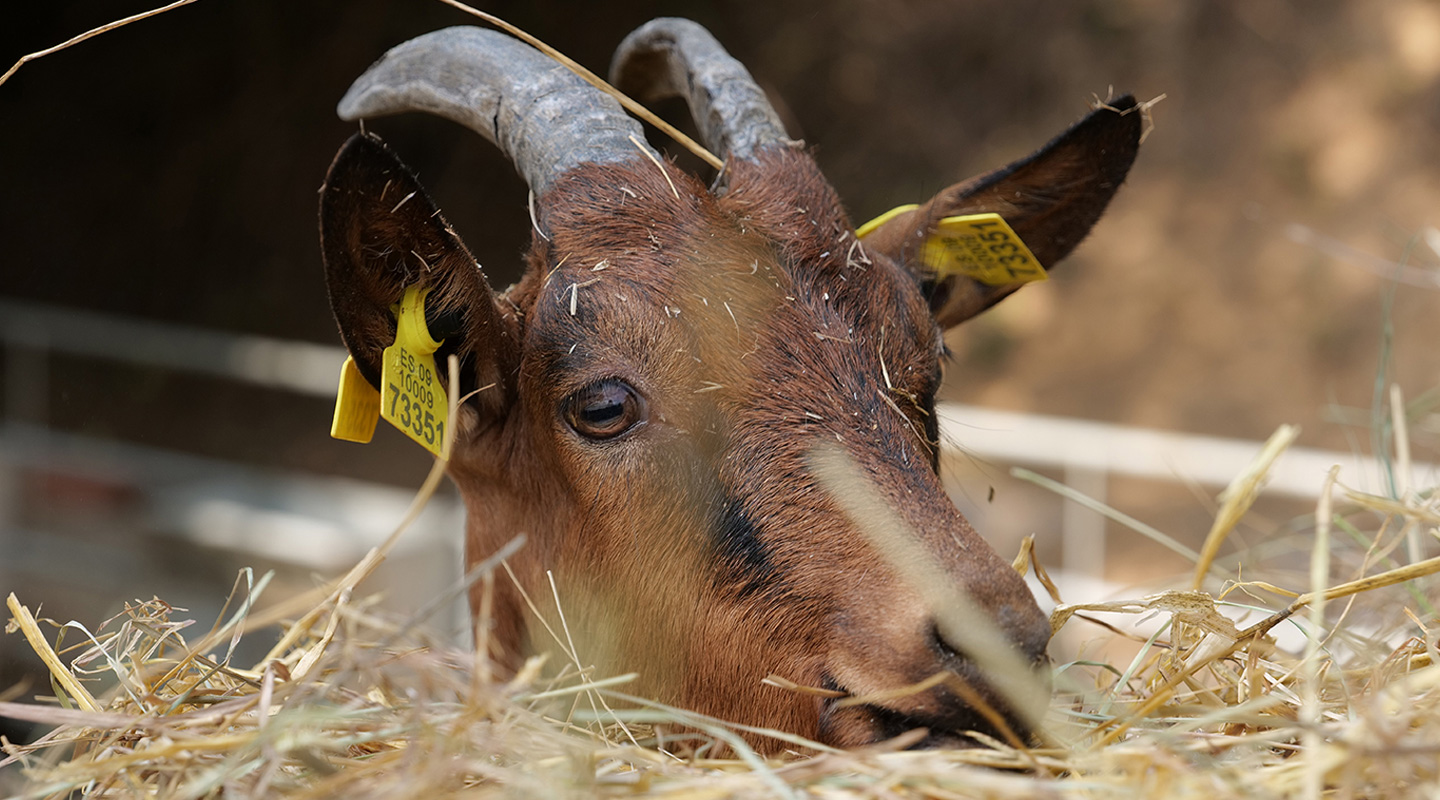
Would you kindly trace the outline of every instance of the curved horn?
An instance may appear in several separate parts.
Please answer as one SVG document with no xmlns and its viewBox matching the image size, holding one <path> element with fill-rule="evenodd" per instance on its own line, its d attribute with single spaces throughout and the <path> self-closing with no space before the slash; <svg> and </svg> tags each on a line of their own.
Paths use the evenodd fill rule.
<svg viewBox="0 0 1440 800">
<path fill-rule="evenodd" d="M 481 134 L 509 157 L 536 196 L 542 195 L 557 177 L 580 164 L 617 162 L 641 156 L 641 149 L 655 155 L 645 142 L 640 124 L 625 114 L 617 102 L 542 53 L 501 33 L 473 27 L 453 27 L 426 34 L 392 48 L 354 82 L 338 106 L 339 116 L 347 121 L 411 111 L 430 112 L 459 123 Z"/>
<path fill-rule="evenodd" d="M 722 158 L 752 159 L 758 149 L 767 145 L 791 143 L 781 121 L 761 89 L 741 63 L 729 55 L 705 28 L 689 19 L 659 18 L 636 29 L 620 44 L 612 61 L 610 80 L 620 90 L 643 102 L 684 95 L 706 146 L 718 150 Z"/>
</svg>

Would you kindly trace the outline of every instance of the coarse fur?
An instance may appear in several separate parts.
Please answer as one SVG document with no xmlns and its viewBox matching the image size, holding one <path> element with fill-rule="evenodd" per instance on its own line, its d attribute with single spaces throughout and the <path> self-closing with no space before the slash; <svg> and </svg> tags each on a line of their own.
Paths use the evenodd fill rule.
<svg viewBox="0 0 1440 800">
<path fill-rule="evenodd" d="M 336 158 L 322 192 L 322 237 L 332 304 L 346 344 L 366 378 L 378 384 L 380 351 L 395 337 L 390 307 L 409 284 L 432 287 L 428 318 L 461 360 L 463 389 L 477 391 L 461 408 L 449 471 L 467 504 L 467 562 L 482 560 L 520 532 L 530 541 L 509 563 L 516 578 L 495 583 L 490 640 L 500 661 L 514 667 L 529 653 L 560 649 L 528 609 L 521 588 L 554 628 L 563 610 L 579 659 L 603 673 L 639 672 L 634 692 L 731 721 L 792 732 L 843 747 L 864 744 L 924 726 L 929 745 L 961 743 L 964 730 L 997 731 L 948 681 L 905 697 L 844 707 L 833 697 L 896 690 L 946 671 L 1023 735 L 1023 724 L 969 660 L 939 634 L 925 591 L 891 567 L 812 473 L 810 459 L 821 442 L 836 447 L 858 468 L 944 576 L 965 591 L 1041 675 L 1050 628 L 1024 583 L 953 507 L 939 479 L 934 400 L 941 378 L 942 332 L 1014 291 L 951 276 L 939 278 L 915 260 L 916 245 L 941 217 L 1000 210 L 1048 268 L 1069 252 L 1099 216 L 1131 164 L 1140 132 L 1133 101 L 1121 97 L 1022 162 L 948 189 L 859 242 L 837 195 L 804 150 L 785 142 L 726 165 L 724 191 L 711 191 L 689 174 L 645 158 L 571 168 L 535 200 L 536 226 L 524 279 L 498 295 L 406 167 L 375 137 L 357 133 Z M 623 432 L 597 438 L 575 419 L 587 399 L 625 396 Z M 761 683 L 771 673 L 827 693 L 796 692 Z"/>
</svg>

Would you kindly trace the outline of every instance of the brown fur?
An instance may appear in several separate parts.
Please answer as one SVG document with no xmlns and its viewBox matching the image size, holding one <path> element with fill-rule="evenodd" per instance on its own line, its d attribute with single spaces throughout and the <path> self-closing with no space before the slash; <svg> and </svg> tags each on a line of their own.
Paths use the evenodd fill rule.
<svg viewBox="0 0 1440 800">
<path fill-rule="evenodd" d="M 394 326 L 386 310 L 410 280 L 434 285 L 437 303 L 464 316 L 451 347 L 464 358 L 468 385 L 486 388 L 462 410 L 450 472 L 468 505 L 467 560 L 474 564 L 521 532 L 530 543 L 510 561 L 519 584 L 558 630 L 547 572 L 551 572 L 581 661 L 605 674 L 639 671 L 636 693 L 743 724 L 777 728 L 839 745 L 858 745 L 921 726 L 931 728 L 930 744 L 953 743 L 961 730 L 991 728 L 946 686 L 883 704 L 840 709 L 833 700 L 761 684 L 771 672 L 803 684 L 862 695 L 911 684 L 949 668 L 1004 711 L 972 664 L 940 642 L 923 592 L 889 567 L 811 473 L 808 459 L 822 441 L 838 446 L 867 477 L 944 575 L 966 590 L 1030 663 L 1043 664 L 1048 625 L 1021 579 L 965 521 L 947 498 L 936 472 L 934 395 L 940 381 L 941 327 L 931 310 L 934 282 L 905 257 L 913 237 L 934 221 L 920 212 L 877 232 L 879 246 L 859 246 L 838 198 L 805 152 L 777 145 L 755 161 L 728 164 L 728 190 L 720 197 L 668 165 L 669 182 L 650 161 L 583 166 L 562 177 L 538 203 L 538 226 L 525 279 L 498 298 L 408 172 L 375 139 L 358 137 L 336 158 L 322 200 L 322 233 L 333 302 L 347 345 L 371 379 Z M 645 400 L 643 423 L 613 439 L 592 442 L 570 428 L 563 412 L 569 395 L 606 378 L 623 380 Z M 509 581 L 496 583 L 493 641 L 502 660 L 515 666 L 525 653 L 557 649 Z M 1093 194 L 1066 187 L 1018 225 L 1048 265 L 1079 241 L 1069 221 L 1056 230 L 1073 241 L 1036 247 L 1045 217 L 1099 217 Z M 1063 185 L 1114 173 L 1077 163 L 1074 142 L 1061 141 L 1049 174 Z M 985 204 L 962 185 L 923 210 Z M 1025 190 L 1045 169 L 1044 151 L 1018 168 Z M 1004 195 L 1003 180 L 992 177 L 973 185 Z M 396 189 L 417 196 L 392 213 Z M 1064 203 L 1077 196 L 1086 207 L 1065 213 Z"/>
</svg>

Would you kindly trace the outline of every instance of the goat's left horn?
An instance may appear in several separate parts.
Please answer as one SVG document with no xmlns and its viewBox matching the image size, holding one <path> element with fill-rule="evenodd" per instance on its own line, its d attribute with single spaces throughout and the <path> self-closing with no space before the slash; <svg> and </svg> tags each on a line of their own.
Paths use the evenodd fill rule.
<svg viewBox="0 0 1440 800">
<path fill-rule="evenodd" d="M 658 18 L 634 30 L 617 48 L 610 70 L 611 84 L 644 103 L 682 95 L 686 100 L 706 146 L 718 150 L 721 158 L 753 159 L 760 147 L 791 142 L 776 112 L 749 72 L 702 26 L 688 19 Z"/>
<path fill-rule="evenodd" d="M 342 119 L 353 120 L 419 110 L 451 119 L 483 135 L 507 155 L 536 195 L 542 195 L 556 178 L 581 164 L 618 162 L 654 153 L 645 142 L 640 124 L 625 114 L 618 103 L 536 49 L 498 32 L 471 27 L 455 27 L 432 32 L 394 47 L 358 78 L 337 107 Z"/>
</svg>

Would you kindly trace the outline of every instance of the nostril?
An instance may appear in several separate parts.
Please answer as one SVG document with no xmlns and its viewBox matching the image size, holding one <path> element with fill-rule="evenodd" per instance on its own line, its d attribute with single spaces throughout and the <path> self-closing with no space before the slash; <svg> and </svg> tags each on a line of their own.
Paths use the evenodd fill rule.
<svg viewBox="0 0 1440 800">
<path fill-rule="evenodd" d="M 1044 661 L 1047 657 L 1047 650 L 1051 635 L 1049 619 L 1035 606 L 1026 607 L 1022 606 L 1006 605 L 1001 609 L 997 620 L 1021 652 L 1036 662 Z"/>
<path fill-rule="evenodd" d="M 965 660 L 965 656 L 945 638 L 936 623 L 932 623 L 930 629 L 930 646 L 944 661 L 951 662 Z"/>
<path fill-rule="evenodd" d="M 1008 605 L 1001 608 L 994 621 L 1002 634 L 1009 638 L 1018 651 L 1031 662 L 1038 663 L 1045 661 L 1051 633 L 1048 619 L 1036 609 L 1032 610 Z M 961 649 L 947 639 L 936 622 L 932 622 L 929 631 L 930 648 L 943 660 L 952 664 L 971 660 Z"/>
</svg>

